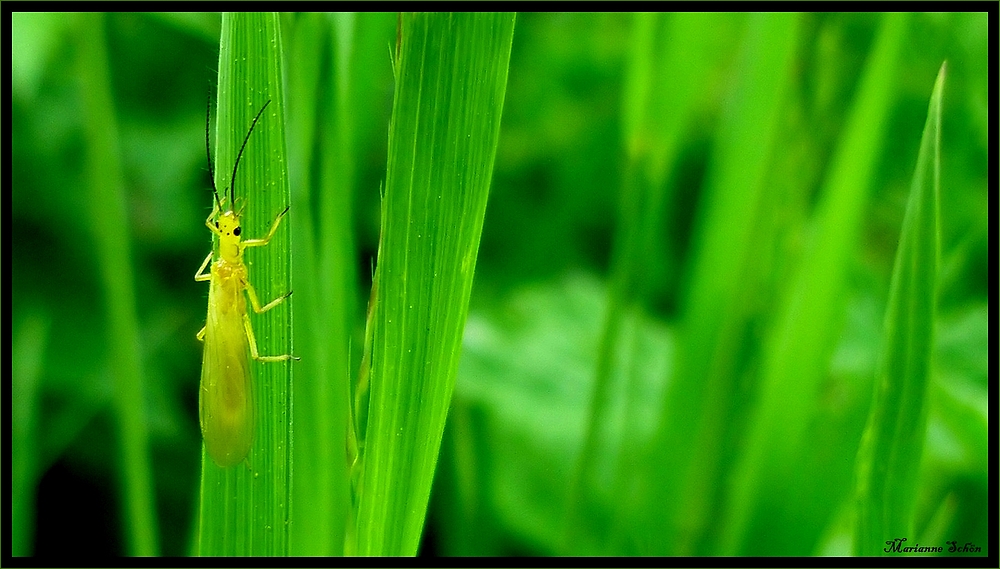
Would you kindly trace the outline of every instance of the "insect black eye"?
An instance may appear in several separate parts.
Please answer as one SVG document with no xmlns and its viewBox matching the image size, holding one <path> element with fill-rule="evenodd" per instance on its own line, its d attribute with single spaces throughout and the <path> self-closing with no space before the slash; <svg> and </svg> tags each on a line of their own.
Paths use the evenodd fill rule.
<svg viewBox="0 0 1000 569">
<path fill-rule="evenodd" d="M 239 236 L 241 232 L 239 225 L 233 231 L 233 235 L 235 236 Z"/>
<path fill-rule="evenodd" d="M 215 226 L 218 230 L 219 226 L 219 222 L 217 221 L 215 221 Z"/>
</svg>

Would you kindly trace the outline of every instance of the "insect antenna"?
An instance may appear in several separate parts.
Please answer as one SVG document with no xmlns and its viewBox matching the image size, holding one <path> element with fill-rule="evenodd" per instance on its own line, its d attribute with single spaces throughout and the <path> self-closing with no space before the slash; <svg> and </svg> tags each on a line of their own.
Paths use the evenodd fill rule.
<svg viewBox="0 0 1000 569">
<path fill-rule="evenodd" d="M 271 101 L 269 99 L 259 111 L 254 119 L 241 147 L 234 165 L 233 174 L 230 183 L 230 189 L 231 207 L 235 207 L 235 180 L 238 166 L 240 159 L 252 132 L 260 117 Z"/>
<path fill-rule="evenodd" d="M 206 150 L 207 154 L 208 170 L 212 186 L 213 192 L 219 211 L 222 212 L 222 207 L 215 183 L 210 145 L 210 117 L 211 93 L 209 93 L 207 98 L 206 113 Z"/>
</svg>

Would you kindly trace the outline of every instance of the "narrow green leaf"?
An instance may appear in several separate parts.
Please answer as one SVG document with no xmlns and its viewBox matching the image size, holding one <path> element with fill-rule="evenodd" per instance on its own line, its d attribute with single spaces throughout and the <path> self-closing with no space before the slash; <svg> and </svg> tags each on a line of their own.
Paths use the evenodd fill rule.
<svg viewBox="0 0 1000 569">
<path fill-rule="evenodd" d="M 217 188 L 228 188 L 236 157 L 256 113 L 270 100 L 243 151 L 235 181 L 235 192 L 238 206 L 244 206 L 243 229 L 245 238 L 264 237 L 277 215 L 290 203 L 284 128 L 284 97 L 282 89 L 282 43 L 276 14 L 228 14 L 223 15 L 220 47 L 215 174 Z M 203 452 L 198 552 L 202 555 L 288 555 L 288 524 L 290 519 L 291 463 L 291 362 L 263 363 L 250 361 L 256 420 L 253 444 L 245 463 L 221 469 Z M 296 212 L 290 210 L 269 245 L 247 249 L 244 258 L 251 282 L 263 304 L 288 292 L 290 280 L 290 225 L 295 223 Z M 261 356 L 294 353 L 291 341 L 291 299 L 260 315 L 248 309 Z M 206 191 L 206 208 L 211 205 L 211 195 Z"/>
<path fill-rule="evenodd" d="M 719 15 L 695 13 L 669 14 L 640 13 L 634 16 L 633 37 L 623 93 L 623 141 L 626 157 L 626 170 L 622 183 L 614 242 L 607 308 L 598 346 L 594 388 L 583 443 L 568 491 L 563 550 L 568 554 L 584 554 L 577 545 L 596 540 L 610 546 L 610 540 L 630 539 L 617 526 L 614 533 L 592 523 L 601 520 L 583 513 L 585 500 L 599 484 L 597 474 L 605 457 L 598 457 L 598 449 L 610 430 L 609 418 L 613 413 L 615 394 L 612 384 L 613 367 L 629 349 L 622 341 L 631 329 L 639 327 L 657 276 L 651 273 L 664 264 L 658 245 L 666 210 L 676 188 L 665 183 L 677 159 L 678 148 L 692 116 L 697 93 L 702 90 L 712 62 L 711 51 L 715 30 L 720 24 Z M 634 436 L 620 443 L 632 448 L 624 453 L 618 480 L 619 485 L 636 472 L 636 465 L 628 462 L 639 452 Z M 626 395 L 623 405 L 628 408 L 637 404 Z M 594 537 L 582 540 L 584 532 Z"/>
<path fill-rule="evenodd" d="M 513 14 L 407 14 L 400 17 L 394 65 L 396 82 L 391 123 L 379 256 L 373 292 L 373 316 L 370 320 L 370 402 L 365 443 L 357 525 L 358 552 L 364 555 L 413 555 L 417 551 L 442 434 L 454 384 L 498 138 L 514 24 Z"/>
<path fill-rule="evenodd" d="M 293 209 L 297 217 L 293 237 L 296 271 L 293 277 L 296 298 L 295 327 L 296 348 L 303 359 L 297 366 L 294 455 L 296 508 L 292 532 L 292 552 L 296 555 L 342 555 L 349 508 L 346 455 L 344 451 L 348 410 L 349 360 L 347 352 L 355 320 L 355 301 L 357 294 L 352 221 L 352 178 L 345 173 L 353 169 L 351 124 L 346 115 L 353 21 L 349 15 L 303 14 L 295 16 L 291 35 L 292 59 L 298 63 L 289 68 L 290 138 L 293 180 Z M 347 38 L 345 42 L 335 42 L 334 35 Z"/>
<path fill-rule="evenodd" d="M 802 476 L 804 435 L 814 412 L 819 386 L 827 367 L 843 317 L 845 276 L 853 256 L 872 175 L 882 143 L 886 120 L 893 99 L 896 62 L 904 34 L 906 15 L 893 12 L 883 17 L 840 140 L 834 152 L 815 215 L 811 241 L 800 264 L 781 298 L 761 364 L 759 393 L 749 409 L 748 429 L 730 481 L 717 554 L 738 555 L 744 552 L 751 528 L 757 520 L 770 528 L 773 524 L 774 500 L 792 501 L 789 491 Z M 786 519 L 779 526 L 796 529 L 795 521 Z"/>
<path fill-rule="evenodd" d="M 858 555 L 894 554 L 895 540 L 912 536 L 917 479 L 926 432 L 927 400 L 935 319 L 940 231 L 939 212 L 941 110 L 946 64 L 942 64 L 932 92 L 894 265 L 884 325 L 884 345 L 876 380 L 875 399 L 858 457 L 857 472 L 858 505 L 855 550 Z"/>
<path fill-rule="evenodd" d="M 82 26 L 79 60 L 87 145 L 87 173 L 90 190 L 91 217 L 104 293 L 104 301 L 107 312 L 110 367 L 114 376 L 114 401 L 120 439 L 123 495 L 123 518 L 126 529 L 126 554 L 142 556 L 156 555 L 159 549 L 157 523 L 142 390 L 142 369 L 139 333 L 126 208 L 124 180 L 119 152 L 119 137 L 109 74 L 103 14 L 84 14 L 78 23 Z"/>
<path fill-rule="evenodd" d="M 770 162 L 792 73 L 799 18 L 797 14 L 759 14 L 750 17 L 744 47 L 737 68 L 741 71 L 722 120 L 706 186 L 704 213 L 695 237 L 694 267 L 685 293 L 677 372 L 669 387 L 664 409 L 665 420 L 657 450 L 657 486 L 663 492 L 655 502 L 665 506 L 656 509 L 674 539 L 661 541 L 657 554 L 699 554 L 698 544 L 714 520 L 719 498 L 715 491 L 725 479 L 725 449 L 731 448 L 734 431 L 726 426 L 743 399 L 740 384 L 746 371 L 742 360 L 753 314 L 747 299 L 758 296 L 766 268 L 756 261 L 770 244 L 754 242 L 754 231 L 760 223 L 774 222 L 770 211 L 764 209 L 765 175 Z"/>
</svg>

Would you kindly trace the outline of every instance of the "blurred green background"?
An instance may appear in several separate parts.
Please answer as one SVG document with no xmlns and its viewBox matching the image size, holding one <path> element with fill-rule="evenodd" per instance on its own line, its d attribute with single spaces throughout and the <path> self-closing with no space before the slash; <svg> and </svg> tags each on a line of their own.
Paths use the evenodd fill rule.
<svg viewBox="0 0 1000 569">
<path fill-rule="evenodd" d="M 505 107 L 459 375 L 442 447 L 422 553 L 477 555 L 656 552 L 650 541 L 670 540 L 639 512 L 656 510 L 647 471 L 635 467 L 661 420 L 665 388 L 674 368 L 679 323 L 696 259 L 696 229 L 704 214 L 704 188 L 727 102 L 736 98 L 747 15 L 716 14 L 699 43 L 699 80 L 664 178 L 653 238 L 641 248 L 643 292 L 619 336 L 631 354 L 615 361 L 590 473 L 577 506 L 567 507 L 589 423 L 623 188 L 627 176 L 625 84 L 638 19 L 630 14 L 519 14 L 515 27 Z M 934 364 L 913 542 L 968 541 L 987 546 L 988 282 L 988 89 L 987 14 L 914 14 L 909 17 L 895 74 L 884 79 L 894 91 L 856 246 L 846 268 L 840 321 L 829 323 L 835 340 L 820 388 L 796 487 L 784 495 L 764 496 L 748 522 L 748 535 L 763 537 L 737 551 L 744 554 L 850 554 L 853 460 L 869 409 L 889 280 L 931 88 L 942 61 L 949 61 L 944 99 L 941 166 L 941 261 Z M 12 14 L 11 118 L 13 510 L 23 522 L 15 537 L 14 554 L 123 554 L 118 440 L 109 338 L 84 173 L 86 115 L 81 110 L 80 36 L 87 33 L 72 14 Z M 211 206 L 204 145 L 206 94 L 214 88 L 220 20 L 217 14 L 111 14 L 104 21 L 124 183 L 146 418 L 162 554 L 187 554 L 194 531 L 200 452 L 197 400 L 201 347 L 194 336 L 205 320 L 207 286 L 192 279 L 211 242 L 203 221 Z M 754 318 L 733 350 L 743 374 L 753 377 L 760 356 L 753 341 L 765 337 L 778 300 L 771 291 L 791 275 L 802 257 L 826 167 L 836 146 L 880 22 L 878 14 L 801 14 L 764 193 L 769 208 L 763 294 L 746 299 Z M 392 101 L 391 47 L 395 41 L 395 14 L 361 14 L 356 20 L 357 90 L 368 94 L 354 110 L 356 167 L 355 204 L 359 306 L 367 301 L 379 222 L 379 185 L 385 174 L 386 136 Z M 714 552 L 712 528 L 691 543 L 692 552 Z M 806 529 L 769 534 L 769 519 Z M 568 509 L 593 522 L 567 530 Z M 739 404 L 720 415 L 737 425 L 745 412 Z M 804 498 L 806 506 L 790 509 L 785 502 Z"/>
</svg>

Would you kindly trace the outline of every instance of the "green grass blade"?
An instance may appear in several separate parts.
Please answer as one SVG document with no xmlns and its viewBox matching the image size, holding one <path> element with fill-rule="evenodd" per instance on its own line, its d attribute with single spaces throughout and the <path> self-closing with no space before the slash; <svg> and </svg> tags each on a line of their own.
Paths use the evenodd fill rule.
<svg viewBox="0 0 1000 569">
<path fill-rule="evenodd" d="M 243 225 L 245 237 L 263 237 L 277 215 L 290 203 L 284 128 L 284 97 L 282 87 L 282 42 L 276 14 L 228 14 L 223 15 L 220 47 L 215 172 L 217 188 L 227 188 L 235 159 L 254 117 L 267 100 L 271 102 L 257 124 L 243 154 L 236 179 L 237 203 L 245 203 Z M 253 445 L 246 463 L 223 469 L 218 467 L 203 453 L 198 552 L 202 555 L 288 555 L 288 528 L 291 506 L 291 371 L 294 363 L 250 363 L 257 418 Z M 269 245 L 246 250 L 244 261 L 262 304 L 290 290 L 290 227 L 297 214 L 291 210 Z M 292 354 L 290 303 L 295 302 L 294 297 L 263 314 L 250 316 L 261 355 Z M 206 192 L 206 207 L 210 206 L 210 195 Z"/>
<path fill-rule="evenodd" d="M 770 245 L 754 240 L 760 224 L 777 221 L 765 207 L 766 179 L 791 78 L 799 21 L 797 14 L 762 14 L 751 16 L 739 65 L 740 75 L 730 103 L 723 114 L 706 186 L 704 215 L 695 235 L 692 275 L 685 291 L 677 372 L 669 386 L 664 409 L 664 423 L 658 448 L 656 487 L 663 492 L 654 502 L 672 540 L 662 540 L 660 554 L 698 555 L 697 544 L 714 521 L 718 497 L 714 491 L 725 479 L 725 449 L 732 448 L 733 429 L 727 427 L 743 398 L 741 388 L 745 353 L 752 316 L 749 299 L 759 297 L 766 267 L 757 261 Z"/>
<path fill-rule="evenodd" d="M 610 533 L 606 527 L 592 527 L 595 516 L 583 514 L 586 499 L 600 482 L 596 479 L 601 460 L 598 455 L 601 441 L 611 435 L 609 421 L 615 401 L 612 379 L 615 365 L 629 347 L 623 345 L 623 337 L 642 320 L 656 277 L 653 273 L 663 264 L 657 241 L 661 235 L 665 205 L 670 202 L 675 188 L 665 182 L 677 159 L 677 151 L 693 114 L 692 110 L 710 69 L 708 54 L 719 22 L 718 15 L 697 13 L 667 14 L 640 13 L 634 16 L 631 47 L 623 94 L 623 139 L 627 162 L 620 195 L 606 313 L 598 345 L 594 388 L 582 447 L 568 491 L 563 550 L 568 554 L 582 554 L 578 546 L 593 539 L 581 539 L 585 533 L 593 535 L 610 547 L 610 540 L 628 540 L 627 532 Z M 633 437 L 625 437 L 621 444 L 631 450 L 623 451 L 623 462 L 638 454 Z M 619 483 L 636 472 L 635 464 L 621 464 Z M 624 405 L 630 407 L 634 404 L 627 396 Z"/>
<path fill-rule="evenodd" d="M 91 217 L 106 304 L 110 350 L 110 365 L 114 378 L 114 401 L 121 446 L 121 464 L 123 480 L 123 517 L 126 528 L 126 554 L 143 556 L 156 555 L 159 549 L 157 523 L 142 390 L 142 368 L 133 274 L 129 241 L 124 180 L 120 158 L 117 122 L 113 105 L 104 27 L 104 16 L 100 14 L 82 14 L 80 23 L 86 32 L 81 34 L 80 59 L 87 146 L 87 173 L 91 194 Z"/>
<path fill-rule="evenodd" d="M 372 337 L 370 400 L 357 527 L 359 553 L 366 555 L 413 555 L 417 551 L 442 434 L 454 384 L 493 166 L 504 98 L 514 22 L 513 14 L 423 14 L 401 16 L 394 66 L 396 83 L 391 123 L 380 249 L 376 275 Z"/>
<path fill-rule="evenodd" d="M 879 555 L 887 552 L 886 548 L 894 539 L 913 536 L 913 520 L 918 472 L 926 432 L 927 398 L 935 317 L 940 233 L 939 210 L 941 112 L 946 67 L 943 63 L 936 80 L 930 101 L 893 270 L 884 325 L 884 346 L 876 381 L 875 399 L 858 458 L 858 503 L 855 550 L 858 555 Z"/>
<path fill-rule="evenodd" d="M 345 442 L 347 434 L 350 370 L 348 350 L 356 320 L 357 279 L 353 237 L 353 126 L 349 112 L 351 91 L 354 17 L 348 14 L 300 14 L 295 20 L 291 41 L 297 63 L 289 71 L 291 122 L 294 127 L 293 208 L 299 217 L 293 237 L 296 268 L 294 287 L 297 296 L 295 326 L 296 348 L 304 359 L 298 366 L 295 413 L 296 434 L 294 448 L 296 512 L 292 532 L 292 552 L 297 555 L 342 555 L 345 529 L 349 513 L 349 496 Z M 332 58 L 334 66 L 323 65 Z"/>
<path fill-rule="evenodd" d="M 718 554 L 738 555 L 744 552 L 754 521 L 774 526 L 765 509 L 767 500 L 792 500 L 788 490 L 801 485 L 804 445 L 804 435 L 815 410 L 819 385 L 826 370 L 843 317 L 845 276 L 851 261 L 861 224 L 871 178 L 881 147 L 889 108 L 893 100 L 896 63 L 905 29 L 906 15 L 897 13 L 884 15 L 862 76 L 841 138 L 831 160 L 814 218 L 813 235 L 799 267 L 784 292 L 764 351 L 758 398 L 749 411 L 749 427 L 730 482 Z M 794 532 L 804 529 L 791 522 L 777 526 Z"/>
<path fill-rule="evenodd" d="M 296 507 L 290 533 L 292 555 L 333 555 L 339 551 L 332 545 L 343 532 L 336 527 L 338 509 L 335 504 L 336 468 L 333 462 L 337 446 L 333 439 L 332 425 L 323 423 L 333 409 L 329 399 L 335 385 L 324 335 L 330 333 L 326 325 L 332 321 L 323 317 L 322 308 L 328 305 L 320 298 L 316 232 L 312 206 L 315 191 L 313 169 L 320 83 L 326 75 L 322 72 L 327 38 L 325 16 L 318 14 L 301 14 L 287 17 L 292 23 L 285 38 L 289 43 L 289 60 L 299 62 L 288 69 L 288 116 L 290 165 L 292 210 L 296 217 L 292 238 L 296 270 L 293 276 L 296 352 L 303 360 L 297 364 L 294 413 L 295 437 L 293 460 L 296 482 L 293 486 L 293 497 Z M 336 342 L 337 338 L 329 336 L 330 342 Z"/>
</svg>

